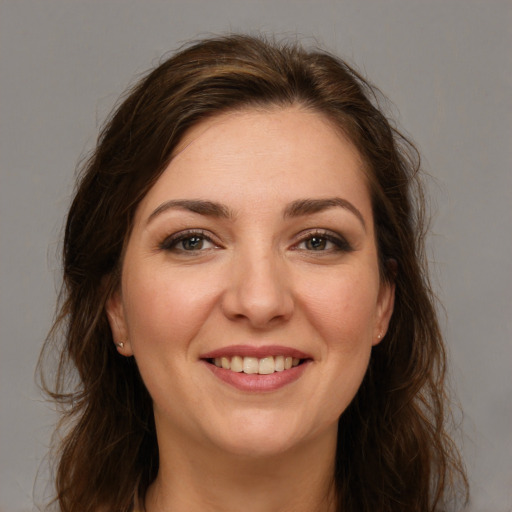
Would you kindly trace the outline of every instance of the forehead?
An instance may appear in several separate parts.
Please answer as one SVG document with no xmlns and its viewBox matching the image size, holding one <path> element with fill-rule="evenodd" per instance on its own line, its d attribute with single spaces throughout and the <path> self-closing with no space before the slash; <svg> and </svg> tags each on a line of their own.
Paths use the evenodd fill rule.
<svg viewBox="0 0 512 512">
<path fill-rule="evenodd" d="M 334 195 L 347 196 L 358 202 L 363 210 L 369 207 L 369 198 L 363 162 L 358 150 L 348 139 L 326 116 L 304 108 L 295 106 L 286 108 L 252 109 L 225 113 L 200 122 L 187 132 L 175 150 L 171 162 L 144 199 L 140 207 L 150 207 L 169 199 L 194 198 L 212 199 L 240 204 L 253 202 L 292 201 L 300 197 L 330 197 Z"/>
<path fill-rule="evenodd" d="M 172 160 L 179 160 L 188 158 L 191 151 L 197 152 L 210 143 L 224 150 L 232 149 L 231 157 L 237 155 L 236 150 L 243 147 L 255 156 L 283 155 L 287 151 L 297 155 L 318 157 L 321 152 L 327 157 L 332 154 L 332 150 L 339 149 L 342 145 L 345 151 L 350 151 L 352 157 L 362 166 L 363 161 L 357 149 L 340 127 L 323 114 L 299 105 L 286 107 L 272 106 L 257 108 L 250 108 L 226 112 L 201 121 L 188 130 L 173 152 Z M 212 147 L 208 147 L 207 151 L 211 152 Z M 325 151 L 328 146 L 331 151 Z"/>
</svg>

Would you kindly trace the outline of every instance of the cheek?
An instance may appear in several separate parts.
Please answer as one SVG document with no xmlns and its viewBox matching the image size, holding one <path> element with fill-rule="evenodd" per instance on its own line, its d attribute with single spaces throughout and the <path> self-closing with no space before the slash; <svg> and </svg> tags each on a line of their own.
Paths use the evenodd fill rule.
<svg viewBox="0 0 512 512">
<path fill-rule="evenodd" d="M 184 402 L 198 405 L 200 397 L 193 393 L 195 376 L 188 373 L 189 362 L 197 356 L 194 343 L 210 312 L 215 299 L 216 291 L 214 285 L 205 287 L 197 276 L 195 280 L 185 272 L 172 272 L 166 269 L 148 269 L 144 271 L 132 267 L 133 271 L 126 273 L 126 279 L 123 283 L 125 314 L 130 341 L 135 359 L 144 383 L 153 399 L 155 408 L 162 408 L 166 410 L 166 415 L 173 418 L 177 425 L 181 421 L 177 415 L 180 409 L 170 405 Z M 169 396 L 173 396 L 173 401 L 169 402 Z"/>
<path fill-rule="evenodd" d="M 128 275 L 123 286 L 124 303 L 126 320 L 131 341 L 135 352 L 142 345 L 151 344 L 155 346 L 164 345 L 168 350 L 188 343 L 200 328 L 208 314 L 218 292 L 214 283 L 209 279 L 209 286 L 205 286 L 204 281 L 197 277 L 190 276 L 185 272 L 160 272 L 134 272 Z"/>
<path fill-rule="evenodd" d="M 344 275 L 336 279 L 326 280 L 322 287 L 305 288 L 304 297 L 304 308 L 307 313 L 309 323 L 320 337 L 322 377 L 316 395 L 325 397 L 318 412 L 317 421 L 324 426 L 337 422 L 356 394 L 367 370 L 371 354 L 377 295 L 376 287 L 371 279 L 362 279 L 352 275 Z"/>
<path fill-rule="evenodd" d="M 330 351 L 343 352 L 347 353 L 356 352 L 367 345 L 371 345 L 375 318 L 378 287 L 371 275 L 359 275 L 358 273 L 340 272 L 338 276 L 331 275 L 329 279 L 319 280 L 316 286 L 304 286 L 302 295 L 304 307 L 310 321 L 326 342 L 326 348 Z"/>
</svg>

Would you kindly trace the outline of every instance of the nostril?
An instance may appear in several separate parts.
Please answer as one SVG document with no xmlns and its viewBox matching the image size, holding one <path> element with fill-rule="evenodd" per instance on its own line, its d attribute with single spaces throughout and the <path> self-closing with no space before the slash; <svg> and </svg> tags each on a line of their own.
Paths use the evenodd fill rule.
<svg viewBox="0 0 512 512">
<path fill-rule="evenodd" d="M 225 315 L 232 321 L 247 322 L 256 329 L 265 329 L 276 324 L 287 320 L 292 316 L 294 308 L 294 302 L 290 291 L 284 282 L 283 271 L 280 275 L 267 269 L 252 266 L 242 273 L 234 270 L 231 284 L 222 297 L 222 309 Z"/>
</svg>

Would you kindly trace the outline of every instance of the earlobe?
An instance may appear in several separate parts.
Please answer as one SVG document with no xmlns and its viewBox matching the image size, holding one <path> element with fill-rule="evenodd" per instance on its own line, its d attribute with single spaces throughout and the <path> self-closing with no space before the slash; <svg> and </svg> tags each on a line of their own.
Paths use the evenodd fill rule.
<svg viewBox="0 0 512 512">
<path fill-rule="evenodd" d="M 383 282 L 380 288 L 377 307 L 377 315 L 375 324 L 374 339 L 373 345 L 376 345 L 382 341 L 387 331 L 394 307 L 395 290 L 395 286 L 394 282 Z"/>
<path fill-rule="evenodd" d="M 105 307 L 112 334 L 113 341 L 117 348 L 118 352 L 122 355 L 127 357 L 133 355 L 131 345 L 129 341 L 128 332 L 125 319 L 124 308 L 120 292 L 116 290 L 108 299 Z"/>
</svg>

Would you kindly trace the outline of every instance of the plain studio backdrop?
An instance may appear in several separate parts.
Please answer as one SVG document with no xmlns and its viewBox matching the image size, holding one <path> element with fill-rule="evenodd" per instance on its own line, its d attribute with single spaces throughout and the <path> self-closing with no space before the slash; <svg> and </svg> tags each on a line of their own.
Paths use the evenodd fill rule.
<svg viewBox="0 0 512 512">
<path fill-rule="evenodd" d="M 33 482 L 39 471 L 38 494 L 49 479 L 45 458 L 55 417 L 34 384 L 34 370 L 39 351 L 52 320 L 60 272 L 59 250 L 63 219 L 70 200 L 76 163 L 93 147 L 100 125 L 124 88 L 162 56 L 190 39 L 228 31 L 275 34 L 322 46 L 352 62 L 377 85 L 392 102 L 391 112 L 421 149 L 424 167 L 431 175 L 433 221 L 429 249 L 435 287 L 447 311 L 441 318 L 451 359 L 451 377 L 464 411 L 464 437 L 461 441 L 472 487 L 471 512 L 509 512 L 512 508 L 512 345 L 512 183 L 511 166 L 512 2 L 492 0 L 175 0 L 0 0 L 0 82 L 1 146 L 0 151 L 1 325 L 0 511 L 19 512 L 33 510 Z"/>
</svg>

